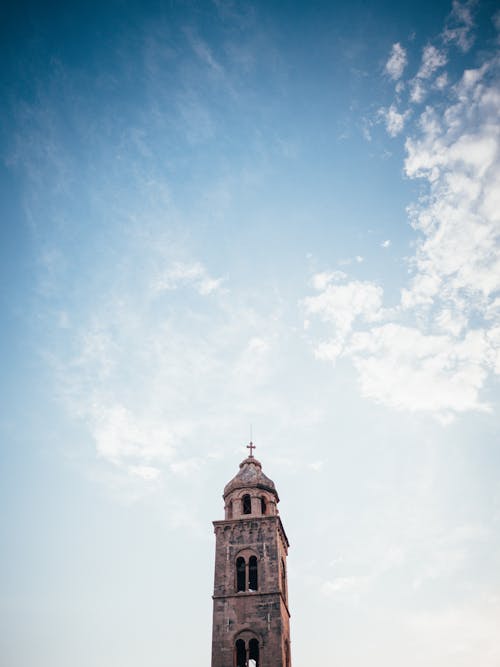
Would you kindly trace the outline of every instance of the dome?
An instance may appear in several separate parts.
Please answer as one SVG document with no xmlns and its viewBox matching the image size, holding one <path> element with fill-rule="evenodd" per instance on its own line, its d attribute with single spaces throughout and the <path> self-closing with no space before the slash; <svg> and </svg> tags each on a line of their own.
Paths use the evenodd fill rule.
<svg viewBox="0 0 500 667">
<path fill-rule="evenodd" d="M 223 497 L 225 498 L 231 493 L 236 490 L 241 489 L 258 488 L 273 493 L 279 502 L 279 499 L 274 482 L 265 475 L 262 471 L 262 464 L 252 455 L 243 460 L 240 464 L 240 470 L 236 475 L 225 487 Z"/>
</svg>

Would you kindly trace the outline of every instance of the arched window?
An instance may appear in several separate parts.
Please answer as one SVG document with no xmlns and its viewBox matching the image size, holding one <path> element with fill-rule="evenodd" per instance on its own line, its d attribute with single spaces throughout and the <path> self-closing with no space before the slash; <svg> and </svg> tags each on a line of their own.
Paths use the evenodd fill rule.
<svg viewBox="0 0 500 667">
<path fill-rule="evenodd" d="M 231 500 L 228 505 L 228 519 L 232 519 L 233 517 L 233 503 Z"/>
<path fill-rule="evenodd" d="M 264 515 L 266 514 L 267 510 L 267 505 L 266 500 L 264 496 L 262 496 L 261 499 L 261 514 Z"/>
<path fill-rule="evenodd" d="M 244 640 L 238 639 L 235 646 L 235 667 L 246 667 L 246 649 Z"/>
<path fill-rule="evenodd" d="M 246 590 L 246 565 L 245 561 L 243 557 L 239 557 L 236 561 L 236 566 L 237 592 L 244 591 Z"/>
<path fill-rule="evenodd" d="M 257 559 L 255 556 L 251 556 L 249 560 L 249 591 L 258 591 L 258 576 Z"/>
<path fill-rule="evenodd" d="M 234 663 L 235 667 L 260 667 L 259 643 L 257 639 L 251 638 L 247 646 L 243 639 L 238 639 L 235 644 L 234 653 Z"/>
<path fill-rule="evenodd" d="M 250 495 L 247 494 L 243 496 L 242 500 L 243 514 L 251 514 L 252 509 L 251 506 L 251 499 Z"/>
<path fill-rule="evenodd" d="M 281 560 L 281 586 L 283 595 L 286 601 L 286 568 L 285 563 L 283 557 Z"/>
<path fill-rule="evenodd" d="M 259 667 L 259 645 L 258 640 L 253 638 L 249 643 L 249 664 L 248 662 L 249 667 Z"/>
</svg>

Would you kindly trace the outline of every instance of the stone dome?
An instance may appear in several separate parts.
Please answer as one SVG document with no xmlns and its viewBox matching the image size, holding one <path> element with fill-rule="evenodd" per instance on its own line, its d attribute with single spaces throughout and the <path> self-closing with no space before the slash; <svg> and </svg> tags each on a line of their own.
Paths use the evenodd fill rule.
<svg viewBox="0 0 500 667">
<path fill-rule="evenodd" d="M 246 489 L 255 488 L 267 491 L 273 493 L 279 503 L 278 494 L 274 482 L 265 475 L 262 471 L 262 465 L 255 457 L 249 456 L 240 463 L 240 470 L 232 480 L 225 486 L 223 495 L 224 499 L 232 492 L 241 489 Z"/>
</svg>

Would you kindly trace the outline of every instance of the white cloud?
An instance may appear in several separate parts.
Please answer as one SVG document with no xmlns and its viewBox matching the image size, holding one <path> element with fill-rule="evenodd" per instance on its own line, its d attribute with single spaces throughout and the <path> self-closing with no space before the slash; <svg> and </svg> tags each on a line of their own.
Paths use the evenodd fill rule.
<svg viewBox="0 0 500 667">
<path fill-rule="evenodd" d="M 325 289 L 331 282 L 337 282 L 343 280 L 347 278 L 347 274 L 341 271 L 328 271 L 324 272 L 320 272 L 313 275 L 311 281 L 311 285 L 317 290 L 321 291 Z"/>
<path fill-rule="evenodd" d="M 138 417 L 122 405 L 116 403 L 106 406 L 102 404 L 102 400 L 94 399 L 90 407 L 90 418 L 98 456 L 116 464 L 130 460 L 149 461 L 153 460 L 165 461 L 172 457 L 174 450 L 174 441 L 178 443 L 181 432 L 162 423 L 155 423 L 150 419 Z"/>
<path fill-rule="evenodd" d="M 417 78 L 422 79 L 428 79 L 434 74 L 436 70 L 444 66 L 447 62 L 446 54 L 432 45 L 426 45 L 423 50 L 421 66 L 417 74 Z"/>
<path fill-rule="evenodd" d="M 467 52 L 471 47 L 474 41 L 474 35 L 471 33 L 474 26 L 474 21 L 472 11 L 477 2 L 470 0 L 463 2 L 457 0 L 453 0 L 452 10 L 447 20 L 447 24 L 443 33 L 443 40 L 447 43 L 456 43 L 463 52 Z"/>
<path fill-rule="evenodd" d="M 467 308 L 483 310 L 487 300 L 500 286 L 500 259 L 498 250 L 499 234 L 498 227 L 499 213 L 497 207 L 500 183 L 498 115 L 500 111 L 500 95 L 495 85 L 487 86 L 482 82 L 481 69 L 472 73 L 466 72 L 456 91 L 456 100 L 439 119 L 434 109 L 428 109 L 422 116 L 420 137 L 407 140 L 406 174 L 411 178 L 425 178 L 430 186 L 430 197 L 411 211 L 412 226 L 423 235 L 418 244 L 415 260 L 417 274 L 410 292 L 410 301 L 421 302 L 422 285 L 428 282 L 427 298 L 432 300 L 444 286 L 442 296 L 452 300 L 456 307 L 462 306 L 465 295 Z"/>
<path fill-rule="evenodd" d="M 393 104 L 388 108 L 381 108 L 378 113 L 381 118 L 385 121 L 386 129 L 388 133 L 391 137 L 395 137 L 403 131 L 405 122 L 409 115 L 409 111 L 402 113 L 398 112 L 395 105 Z"/>
<path fill-rule="evenodd" d="M 357 281 L 353 281 L 343 285 L 334 285 L 328 284 L 320 295 L 306 298 L 303 303 L 306 312 L 311 315 L 317 315 L 324 321 L 332 324 L 334 329 L 334 337 L 327 341 L 323 341 L 316 346 L 315 353 L 316 358 L 333 362 L 343 353 L 345 342 L 349 335 L 355 321 L 374 322 L 382 317 L 382 289 L 373 283 Z"/>
<path fill-rule="evenodd" d="M 393 44 L 389 58 L 385 66 L 385 70 L 392 79 L 396 81 L 401 77 L 407 64 L 407 56 L 406 51 L 399 42 L 394 44 Z"/>
<path fill-rule="evenodd" d="M 365 257 L 358 255 L 351 258 L 344 258 L 339 260 L 338 263 L 341 266 L 348 266 L 354 263 L 363 263 Z M 342 272 L 337 272 L 334 278 L 336 280 L 340 280 L 348 276 Z"/>
<path fill-rule="evenodd" d="M 427 92 L 425 88 L 420 79 L 416 78 L 410 82 L 410 102 L 417 104 L 421 103 L 426 96 Z"/>
<path fill-rule="evenodd" d="M 391 242 L 390 239 L 387 239 L 381 243 L 381 247 L 384 248 L 389 248 L 391 246 Z"/>
<path fill-rule="evenodd" d="M 378 286 L 370 282 L 355 281 L 342 285 L 334 285 L 328 284 L 320 295 L 306 298 L 304 302 L 305 308 L 308 313 L 318 315 L 322 320 L 333 323 L 339 336 L 345 336 L 351 329 L 353 322 L 358 318 L 366 322 L 373 322 L 380 318 L 381 312 L 383 290 Z"/>
<path fill-rule="evenodd" d="M 434 84 L 437 89 L 439 90 L 443 90 L 448 84 L 448 76 L 447 72 L 444 72 L 437 77 L 436 78 Z"/>
<path fill-rule="evenodd" d="M 361 391 L 364 396 L 392 408 L 433 414 L 445 423 L 456 414 L 469 410 L 482 411 L 490 409 L 481 394 L 489 376 L 500 369 L 500 127 L 500 93 L 498 65 L 491 61 L 474 70 L 466 70 L 461 80 L 451 89 L 448 105 L 442 110 L 429 105 L 421 115 L 415 129 L 406 140 L 405 174 L 409 178 L 423 180 L 429 191 L 408 209 L 411 224 L 418 235 L 410 266 L 413 276 L 401 292 L 400 304 L 392 310 L 384 309 L 381 288 L 370 283 L 346 282 L 340 286 L 325 285 L 320 294 L 306 299 L 305 304 L 311 323 L 309 332 L 314 335 L 314 316 L 332 325 L 332 337 L 315 342 L 315 357 L 334 363 L 339 356 L 350 357 L 358 373 Z M 425 49 L 417 83 L 431 76 L 446 61 L 443 54 L 430 46 Z M 397 122 L 394 131 L 401 131 Z"/>
<path fill-rule="evenodd" d="M 479 390 L 482 386 L 486 375 L 485 363 L 489 349 L 488 342 L 482 332 L 469 332 L 463 341 L 455 341 L 452 337 L 444 335 L 427 335 L 416 329 L 394 324 L 387 324 L 365 332 L 358 332 L 352 336 L 348 350 L 359 373 L 361 392 L 366 397 L 393 408 L 411 411 L 435 412 L 444 420 L 449 419 L 452 413 L 470 410 L 485 410 L 489 407 L 479 400 Z"/>
<path fill-rule="evenodd" d="M 156 279 L 154 287 L 157 291 L 168 290 L 175 290 L 182 286 L 194 286 L 197 291 L 202 295 L 208 295 L 220 288 L 222 282 L 222 278 L 214 278 L 209 275 L 205 267 L 200 262 L 176 262 Z"/>
<path fill-rule="evenodd" d="M 467 324 L 467 319 L 463 313 L 453 311 L 449 308 L 446 308 L 437 314 L 435 321 L 439 329 L 446 333 L 448 333 L 455 337 L 458 337 Z"/>
<path fill-rule="evenodd" d="M 318 343 L 315 348 L 314 354 L 317 359 L 334 363 L 341 355 L 344 349 L 344 341 L 342 337 L 337 337 L 339 338 Z"/>
<path fill-rule="evenodd" d="M 422 61 L 419 70 L 414 78 L 410 82 L 410 100 L 412 103 L 419 104 L 423 101 L 427 94 L 427 89 L 424 82 L 431 78 L 438 69 L 444 66 L 447 62 L 447 55 L 432 45 L 428 45 L 423 48 Z M 445 87 L 447 80 L 446 73 L 444 73 L 436 79 L 435 85 L 439 88 Z"/>
</svg>

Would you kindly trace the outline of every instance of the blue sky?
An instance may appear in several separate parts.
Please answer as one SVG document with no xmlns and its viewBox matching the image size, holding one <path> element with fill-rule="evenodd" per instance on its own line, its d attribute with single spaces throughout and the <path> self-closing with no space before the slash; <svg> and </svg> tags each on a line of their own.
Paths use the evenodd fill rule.
<svg viewBox="0 0 500 667">
<path fill-rule="evenodd" d="M 28 4 L 3 11 L 0 77 L 2 100 L 0 270 L 1 438 L 0 659 L 8 667 L 209 665 L 214 542 L 211 521 L 222 517 L 221 491 L 245 454 L 252 424 L 257 457 L 280 491 L 282 517 L 291 542 L 289 579 L 294 667 L 333 665 L 498 667 L 500 500 L 499 465 L 500 282 L 499 17 L 493 2 L 367 3 L 216 2 Z"/>
</svg>

